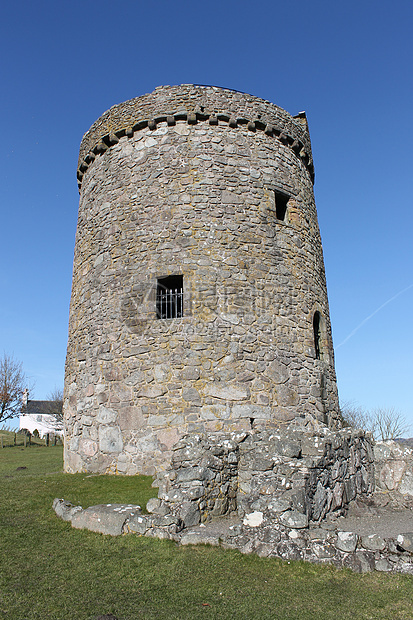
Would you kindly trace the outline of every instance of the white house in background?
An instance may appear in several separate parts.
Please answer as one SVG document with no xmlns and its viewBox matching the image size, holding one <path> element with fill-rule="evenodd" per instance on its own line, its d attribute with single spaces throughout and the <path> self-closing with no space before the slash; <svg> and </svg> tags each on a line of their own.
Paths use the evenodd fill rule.
<svg viewBox="0 0 413 620">
<path fill-rule="evenodd" d="M 25 390 L 22 398 L 22 407 L 19 419 L 19 429 L 26 429 L 32 433 L 37 428 L 40 438 L 48 434 L 57 434 L 63 436 L 63 425 L 62 421 L 57 420 L 55 415 L 51 414 L 56 405 L 55 401 L 35 400 L 28 400 L 28 390 Z"/>
</svg>

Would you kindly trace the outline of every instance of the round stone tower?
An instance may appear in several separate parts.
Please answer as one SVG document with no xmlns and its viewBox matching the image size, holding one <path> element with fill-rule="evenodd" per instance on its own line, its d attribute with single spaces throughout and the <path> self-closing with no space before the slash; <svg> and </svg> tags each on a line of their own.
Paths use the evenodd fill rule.
<svg viewBox="0 0 413 620">
<path fill-rule="evenodd" d="M 298 418 L 313 418 L 334 428 L 339 424 L 337 393 L 323 257 L 313 192 L 314 171 L 307 122 L 304 112 L 294 117 L 272 103 L 249 95 L 215 87 L 185 85 L 157 88 L 154 92 L 112 107 L 97 120 L 81 141 L 78 174 L 80 201 L 76 241 L 65 384 L 65 470 L 152 474 L 169 462 L 173 445 L 187 432 L 244 430 L 285 425 Z"/>
</svg>

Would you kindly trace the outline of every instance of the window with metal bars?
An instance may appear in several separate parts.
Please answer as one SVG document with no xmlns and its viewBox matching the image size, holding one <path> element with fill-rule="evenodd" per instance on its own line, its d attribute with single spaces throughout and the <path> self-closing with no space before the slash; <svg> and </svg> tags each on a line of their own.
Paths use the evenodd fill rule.
<svg viewBox="0 0 413 620">
<path fill-rule="evenodd" d="M 166 319 L 179 318 L 183 316 L 183 275 L 173 275 L 162 278 L 159 278 L 157 282 L 156 301 L 156 310 L 157 318 L 162 319 Z"/>
</svg>

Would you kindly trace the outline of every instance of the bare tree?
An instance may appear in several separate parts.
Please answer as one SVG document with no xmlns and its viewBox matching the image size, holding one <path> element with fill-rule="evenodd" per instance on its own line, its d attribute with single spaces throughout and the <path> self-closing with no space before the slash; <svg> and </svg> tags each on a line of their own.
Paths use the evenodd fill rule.
<svg viewBox="0 0 413 620">
<path fill-rule="evenodd" d="M 401 436 L 409 431 L 410 427 L 403 415 L 393 407 L 387 408 L 377 408 L 373 410 L 372 415 L 373 426 L 372 431 L 376 440 L 380 441 L 393 440 L 401 437 Z"/>
<path fill-rule="evenodd" d="M 0 421 L 2 422 L 19 414 L 22 406 L 22 397 L 24 389 L 27 388 L 27 379 L 22 367 L 22 363 L 17 361 L 10 355 L 4 353 L 0 361 Z"/>
<path fill-rule="evenodd" d="M 345 402 L 340 408 L 344 426 L 349 426 L 355 428 L 359 428 L 372 433 L 374 437 L 377 441 L 382 441 L 391 440 L 399 438 L 410 430 L 410 427 L 403 415 L 393 407 L 383 408 L 385 407 L 375 408 L 370 412 L 357 405 L 352 402 Z"/>
<path fill-rule="evenodd" d="M 60 426 L 63 421 L 63 389 L 59 387 L 55 387 L 47 396 L 46 398 L 48 402 L 47 409 L 47 413 L 54 416 L 57 425 Z"/>
<path fill-rule="evenodd" d="M 346 401 L 340 405 L 340 410 L 342 417 L 344 426 L 360 429 L 367 431 L 372 432 L 373 426 L 370 413 L 352 401 Z"/>
</svg>

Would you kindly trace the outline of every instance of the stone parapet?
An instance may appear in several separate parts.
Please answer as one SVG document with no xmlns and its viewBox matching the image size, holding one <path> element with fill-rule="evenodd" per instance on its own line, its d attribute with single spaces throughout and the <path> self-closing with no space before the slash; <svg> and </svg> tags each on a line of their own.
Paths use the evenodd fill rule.
<svg viewBox="0 0 413 620">
<path fill-rule="evenodd" d="M 90 164 L 110 147 L 117 144 L 122 137 L 132 138 L 135 133 L 147 128 L 154 132 L 161 125 L 175 126 L 178 121 L 184 121 L 191 125 L 206 121 L 210 126 L 227 125 L 232 128 L 244 126 L 251 132 L 261 131 L 290 147 L 295 155 L 300 158 L 314 182 L 314 167 L 305 112 L 293 117 L 281 108 L 267 101 L 243 93 L 211 86 L 187 85 L 179 86 L 160 86 L 153 92 L 114 106 L 100 117 L 83 137 L 80 148 L 77 176 L 80 190 L 83 177 Z"/>
</svg>

